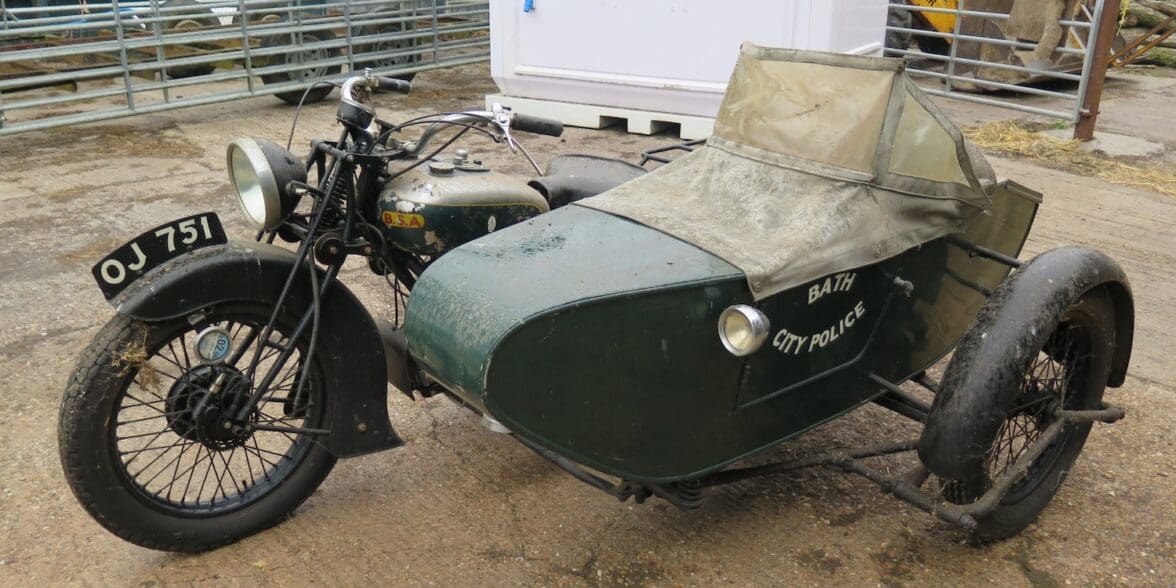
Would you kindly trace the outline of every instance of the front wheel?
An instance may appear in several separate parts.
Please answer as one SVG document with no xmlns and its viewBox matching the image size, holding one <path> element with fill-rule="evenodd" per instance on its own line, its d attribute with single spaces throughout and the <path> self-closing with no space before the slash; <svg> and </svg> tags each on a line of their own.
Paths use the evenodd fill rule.
<svg viewBox="0 0 1176 588">
<path fill-rule="evenodd" d="M 167 551 L 200 552 L 230 543 L 278 523 L 305 500 L 328 475 L 336 459 L 309 436 L 288 430 L 322 429 L 330 421 L 323 363 L 311 358 L 309 367 L 304 366 L 305 343 L 299 344 L 243 427 L 224 427 L 233 406 L 243 402 L 255 385 L 248 366 L 257 359 L 257 380 L 275 361 L 280 348 L 288 345 L 295 317 L 280 313 L 267 340 L 263 337 L 272 309 L 261 304 L 235 303 L 205 309 L 197 328 L 184 318 L 150 324 L 116 315 L 90 342 L 68 384 L 60 413 L 59 445 L 65 476 L 78 499 L 98 522 L 121 538 L 145 547 Z M 222 328 L 232 342 L 226 361 L 207 365 L 196 359 L 196 338 L 200 330 Z M 262 430 L 258 427 L 284 428 L 288 431 Z"/>
</svg>

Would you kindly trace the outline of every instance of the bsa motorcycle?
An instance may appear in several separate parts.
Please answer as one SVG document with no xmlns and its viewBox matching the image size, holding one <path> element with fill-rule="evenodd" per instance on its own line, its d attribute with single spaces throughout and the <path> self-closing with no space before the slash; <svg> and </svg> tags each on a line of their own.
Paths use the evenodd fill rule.
<svg viewBox="0 0 1176 588">
<path fill-rule="evenodd" d="M 253 243 L 230 242 L 213 211 L 179 219 L 143 233 L 95 264 L 92 275 L 118 313 L 88 346 L 69 384 L 61 412 L 60 445 L 68 481 L 90 513 L 120 537 L 151 547 L 189 551 L 206 549 L 271 525 L 310 495 L 338 459 L 400 446 L 386 413 L 386 381 L 407 392 L 430 389 L 405 367 L 405 343 L 397 329 L 408 293 L 429 264 L 456 246 L 618 184 L 645 171 L 628 163 L 587 156 L 553 158 L 545 175 L 514 135 L 519 132 L 561 136 L 562 124 L 501 109 L 436 114 L 395 124 L 379 119 L 372 104 L 373 92 L 409 92 L 409 82 L 367 73 L 344 81 L 336 117 L 343 129 L 337 141 L 313 141 L 304 160 L 274 142 L 240 137 L 227 147 L 228 173 L 247 221 L 259 230 Z M 541 175 L 531 183 L 496 172 L 460 149 L 445 158 L 441 153 L 470 131 L 484 134 L 524 155 Z M 362 257 L 374 273 L 387 279 L 394 300 L 392 320 L 381 329 L 337 275 L 344 261 Z M 276 238 L 299 246 L 293 251 L 273 245 Z M 401 136 L 414 128 L 425 129 L 413 140 Z"/>
<path fill-rule="evenodd" d="M 367 74 L 346 80 L 336 117 L 343 128 L 336 141 L 314 141 L 305 160 L 274 143 L 248 138 L 233 140 L 227 151 L 229 177 L 257 239 L 229 242 L 214 212 L 183 218 L 145 232 L 95 264 L 93 276 L 117 312 L 85 349 L 66 390 L 58 432 L 67 481 L 89 513 L 115 535 L 148 548 L 205 551 L 270 527 L 292 512 L 327 476 L 336 460 L 400 446 L 387 414 L 388 383 L 405 393 L 446 394 L 579 480 L 622 500 L 658 497 L 687 510 L 701 505 L 706 487 L 823 465 L 863 476 L 902 500 L 989 541 L 1011 536 L 1035 520 L 1071 469 L 1094 422 L 1114 422 L 1125 413 L 1102 399 L 1105 388 L 1123 385 L 1130 357 L 1134 316 L 1130 285 L 1122 269 L 1106 255 L 1083 247 L 1063 247 L 1018 261 L 1042 195 L 1011 181 L 1002 181 L 894 60 L 744 46 L 709 141 L 678 147 L 685 154 L 650 172 L 625 162 L 586 156 L 559 156 L 532 182 L 496 173 L 461 149 L 442 155 L 466 132 L 484 133 L 535 163 L 514 137 L 519 130 L 559 136 L 561 124 L 501 109 L 431 115 L 393 125 L 375 116 L 372 91 L 408 91 L 408 83 Z M 919 438 L 764 464 L 761 452 L 871 401 L 923 426 Z M 396 296 L 392 320 L 378 323 L 338 277 L 349 258 L 362 258 Z M 895 476 L 869 460 L 915 452 L 918 464 Z M 952 352 L 938 382 L 931 367 Z M 445 128 L 457 131 L 434 148 Z"/>
</svg>

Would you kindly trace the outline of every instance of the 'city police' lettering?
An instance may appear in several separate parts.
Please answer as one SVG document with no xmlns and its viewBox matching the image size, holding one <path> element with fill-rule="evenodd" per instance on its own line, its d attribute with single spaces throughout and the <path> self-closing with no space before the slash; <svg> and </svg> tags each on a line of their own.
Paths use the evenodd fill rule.
<svg viewBox="0 0 1176 588">
<path fill-rule="evenodd" d="M 796 355 L 812 352 L 824 348 L 838 339 L 847 331 L 853 328 L 865 314 L 864 302 L 859 301 L 836 323 L 816 333 L 803 335 L 791 332 L 785 328 L 780 330 L 773 339 L 773 346 L 782 352 Z M 852 284 L 852 273 L 849 282 Z M 833 279 L 829 278 L 826 282 Z"/>
</svg>

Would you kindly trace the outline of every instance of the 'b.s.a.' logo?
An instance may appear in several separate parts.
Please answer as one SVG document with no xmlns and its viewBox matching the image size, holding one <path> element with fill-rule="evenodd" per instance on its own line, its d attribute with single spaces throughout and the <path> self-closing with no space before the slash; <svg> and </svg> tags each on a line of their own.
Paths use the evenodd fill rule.
<svg viewBox="0 0 1176 588">
<path fill-rule="evenodd" d="M 382 222 L 389 227 L 396 228 L 424 228 L 425 222 L 423 216 L 416 214 L 384 211 L 381 216 Z"/>
</svg>

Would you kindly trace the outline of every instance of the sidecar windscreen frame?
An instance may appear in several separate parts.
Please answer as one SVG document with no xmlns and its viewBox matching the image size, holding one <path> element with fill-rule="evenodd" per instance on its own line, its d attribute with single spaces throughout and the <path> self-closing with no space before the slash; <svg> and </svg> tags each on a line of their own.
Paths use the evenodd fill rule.
<svg viewBox="0 0 1176 588">
<path fill-rule="evenodd" d="M 577 204 L 627 218 L 709 251 L 745 272 L 752 295 L 758 300 L 829 274 L 875 263 L 960 229 L 966 220 L 990 207 L 995 176 L 990 166 L 925 94 L 905 74 L 902 60 L 767 48 L 744 43 L 715 124 L 715 132 L 705 146 L 645 176 Z"/>
</svg>

